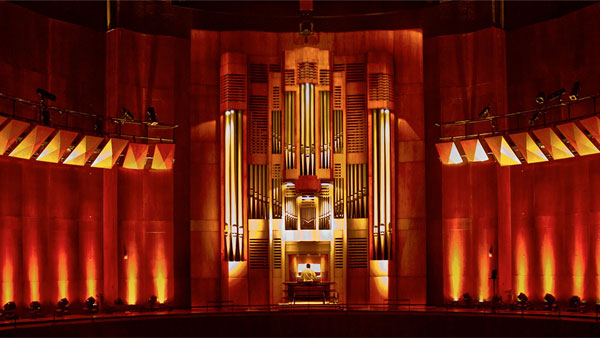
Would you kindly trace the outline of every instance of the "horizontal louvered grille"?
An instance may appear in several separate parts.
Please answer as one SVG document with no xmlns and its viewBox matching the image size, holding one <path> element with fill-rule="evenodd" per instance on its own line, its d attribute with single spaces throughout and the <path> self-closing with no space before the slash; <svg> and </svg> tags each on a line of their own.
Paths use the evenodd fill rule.
<svg viewBox="0 0 600 338">
<path fill-rule="evenodd" d="M 348 254 L 347 256 L 348 268 L 367 268 L 368 264 L 368 242 L 366 238 L 348 238 Z"/>
<path fill-rule="evenodd" d="M 265 64 L 250 64 L 249 67 L 249 74 L 250 82 L 253 83 L 267 83 L 268 81 L 268 66 Z"/>
<path fill-rule="evenodd" d="M 393 100 L 392 77 L 390 74 L 376 73 L 378 74 L 369 74 L 369 100 L 374 101 L 381 101 L 379 100 L 391 101 Z"/>
<path fill-rule="evenodd" d="M 347 110 L 347 153 L 365 153 L 367 150 L 367 117 L 365 113 L 366 107 L 365 95 L 348 95 L 346 104 Z"/>
<path fill-rule="evenodd" d="M 249 269 L 268 269 L 268 258 L 269 254 L 268 245 L 268 239 L 250 239 L 249 244 Z"/>
<path fill-rule="evenodd" d="M 221 102 L 240 102 L 246 100 L 246 83 L 244 75 L 236 74 L 227 74 L 221 77 L 221 85 L 220 92 Z"/>
</svg>

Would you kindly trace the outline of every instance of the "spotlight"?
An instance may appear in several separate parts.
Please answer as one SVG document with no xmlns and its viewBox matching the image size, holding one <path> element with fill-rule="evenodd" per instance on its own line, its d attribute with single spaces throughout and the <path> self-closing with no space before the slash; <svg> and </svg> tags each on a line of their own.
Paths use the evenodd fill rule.
<svg viewBox="0 0 600 338">
<path fill-rule="evenodd" d="M 151 311 L 154 309 L 158 307 L 157 304 L 157 297 L 154 295 L 153 295 L 148 299 L 148 303 Z"/>
<path fill-rule="evenodd" d="M 123 260 L 127 260 L 128 258 L 128 254 L 126 246 L 124 244 L 123 253 Z"/>
<path fill-rule="evenodd" d="M 560 89 L 552 93 L 548 96 L 548 102 L 553 101 L 557 99 L 560 99 L 566 92 L 567 91 L 563 88 Z"/>
<path fill-rule="evenodd" d="M 4 306 L 4 311 L 3 316 L 4 314 L 5 318 L 10 319 L 16 318 L 16 303 L 13 301 L 8 301 Z"/>
<path fill-rule="evenodd" d="M 472 306 L 473 300 L 470 294 L 468 293 L 466 293 L 462 295 L 462 296 L 465 302 L 466 307 L 470 307 Z"/>
<path fill-rule="evenodd" d="M 491 246 L 488 253 L 488 257 L 491 258 L 493 257 L 493 247 Z"/>
<path fill-rule="evenodd" d="M 535 122 L 539 119 L 541 115 L 541 111 L 537 110 L 531 118 L 530 117 L 529 124 L 531 125 L 535 124 Z"/>
<path fill-rule="evenodd" d="M 545 96 L 543 91 L 542 91 L 540 92 L 539 92 L 536 98 L 536 103 L 540 105 L 544 103 L 544 98 Z"/>
<path fill-rule="evenodd" d="M 569 303 L 569 311 L 574 311 L 576 312 L 581 311 L 581 307 L 582 303 L 580 297 L 576 296 L 574 296 L 570 298 Z"/>
<path fill-rule="evenodd" d="M 91 313 L 97 312 L 97 305 L 96 300 L 94 297 L 90 296 L 91 297 L 87 298 L 84 304 L 84 310 Z"/>
<path fill-rule="evenodd" d="M 36 91 L 36 92 L 40 97 L 43 102 L 46 98 L 47 99 L 51 101 L 55 101 L 56 100 L 56 96 L 53 94 L 47 91 L 40 88 L 39 87 Z"/>
<path fill-rule="evenodd" d="M 42 310 L 41 307 L 41 303 L 38 301 L 33 301 L 30 303 L 30 307 L 29 307 L 31 315 L 34 317 L 36 317 L 41 314 Z"/>
<path fill-rule="evenodd" d="M 133 121 L 134 119 L 134 117 L 128 109 L 124 107 L 122 107 L 123 117 L 124 120 L 129 120 Z"/>
<path fill-rule="evenodd" d="M 553 311 L 556 309 L 556 298 L 551 294 L 547 293 L 544 297 L 544 309 L 548 310 Z"/>
<path fill-rule="evenodd" d="M 158 125 L 156 114 L 154 107 L 148 107 L 147 110 L 148 119 L 151 125 L 153 126 Z"/>
<path fill-rule="evenodd" d="M 59 300 L 57 304 L 56 314 L 59 316 L 65 315 L 69 313 L 70 312 L 69 307 L 70 309 L 69 302 L 66 298 L 63 298 Z"/>
<path fill-rule="evenodd" d="M 479 114 L 479 118 L 482 119 L 488 116 L 491 108 L 491 105 L 488 104 Z"/>
<path fill-rule="evenodd" d="M 523 310 L 526 306 L 528 301 L 528 297 L 523 293 L 521 292 L 517 297 L 517 304 L 521 306 L 521 307 Z"/>
<path fill-rule="evenodd" d="M 575 101 L 578 100 L 579 93 L 580 87 L 580 82 L 575 82 L 573 85 L 569 98 L 571 101 Z"/>
</svg>

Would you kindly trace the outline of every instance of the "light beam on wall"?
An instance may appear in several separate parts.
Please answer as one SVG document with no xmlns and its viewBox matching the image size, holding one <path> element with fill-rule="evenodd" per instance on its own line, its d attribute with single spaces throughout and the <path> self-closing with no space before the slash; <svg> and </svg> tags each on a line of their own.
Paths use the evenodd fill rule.
<svg viewBox="0 0 600 338">
<path fill-rule="evenodd" d="M 461 140 L 460 142 L 464 152 L 469 162 L 481 162 L 488 161 L 489 158 L 486 152 L 482 146 L 479 139 L 470 139 L 468 140 Z"/>
<path fill-rule="evenodd" d="M 2 270 L 2 304 L 14 300 L 14 284 L 13 279 L 14 271 L 12 260 L 7 257 L 4 260 Z"/>
<path fill-rule="evenodd" d="M 552 228 L 545 228 L 542 241 L 542 246 L 541 250 L 543 281 L 544 294 L 546 293 L 555 294 L 554 283 L 555 272 L 554 251 L 554 245 L 551 233 L 550 234 Z"/>
<path fill-rule="evenodd" d="M 533 139 L 528 132 L 523 132 L 521 133 L 511 134 L 510 137 L 515 144 L 528 164 L 543 162 L 548 160 L 544 153 Z"/>
<path fill-rule="evenodd" d="M 549 127 L 547 128 L 533 130 L 533 132 L 540 141 L 544 146 L 553 159 L 557 160 L 566 158 L 575 157 L 572 153 L 553 130 Z"/>
<path fill-rule="evenodd" d="M 445 143 L 440 143 L 436 144 L 436 148 L 437 148 L 440 159 L 443 164 L 459 164 L 463 162 L 462 158 L 454 142 L 447 142 Z"/>
<path fill-rule="evenodd" d="M 33 129 L 15 148 L 8 156 L 15 157 L 25 159 L 30 159 L 39 148 L 42 144 L 55 130 L 55 129 L 48 127 L 37 125 Z"/>
<path fill-rule="evenodd" d="M 522 293 L 527 294 L 528 290 L 528 262 L 529 264 L 527 248 L 525 244 L 524 233 L 518 233 L 516 238 L 515 259 L 516 268 L 517 272 L 516 277 L 516 289 L 514 293 L 516 295 Z"/>
<path fill-rule="evenodd" d="M 59 299 L 68 298 L 68 265 L 66 252 L 62 249 L 59 249 L 58 258 L 57 272 L 58 280 L 58 293 Z"/>
<path fill-rule="evenodd" d="M 521 164 L 521 163 L 517 156 L 511 148 L 503 136 L 493 136 L 485 139 L 486 142 L 492 151 L 496 159 L 501 166 L 514 165 Z"/>
<path fill-rule="evenodd" d="M 581 156 L 582 156 L 600 153 L 600 152 L 596 147 L 590 140 L 579 128 L 574 122 L 570 122 L 556 126 L 558 130 L 566 137 L 569 142 Z"/>
<path fill-rule="evenodd" d="M 63 130 L 59 130 L 55 136 L 50 141 L 36 160 L 45 162 L 58 163 L 68 148 L 73 142 L 77 136 L 77 133 Z"/>
</svg>

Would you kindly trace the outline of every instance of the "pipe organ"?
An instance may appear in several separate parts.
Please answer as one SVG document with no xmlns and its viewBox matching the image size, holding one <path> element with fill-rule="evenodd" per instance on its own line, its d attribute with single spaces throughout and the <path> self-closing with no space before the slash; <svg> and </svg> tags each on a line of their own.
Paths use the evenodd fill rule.
<svg viewBox="0 0 600 338">
<path fill-rule="evenodd" d="M 269 265 L 249 264 L 249 274 L 254 276 L 268 266 L 263 277 L 270 281 L 271 301 L 277 302 L 281 296 L 281 283 L 290 281 L 294 274 L 287 271 L 300 255 L 326 255 L 327 266 L 320 267 L 330 281 L 334 281 L 343 298 L 346 269 L 368 269 L 365 260 L 392 260 L 394 212 L 394 164 L 393 61 L 384 53 L 348 56 L 334 56 L 332 52 L 311 47 L 303 47 L 283 52 L 280 56 L 251 56 L 234 53 L 223 53 L 221 60 L 222 164 L 223 224 L 225 260 L 259 262 L 268 259 Z M 257 244 L 269 243 L 270 248 L 259 250 Z M 268 257 L 252 257 L 266 253 Z M 246 254 L 249 243 L 252 249 Z"/>
</svg>

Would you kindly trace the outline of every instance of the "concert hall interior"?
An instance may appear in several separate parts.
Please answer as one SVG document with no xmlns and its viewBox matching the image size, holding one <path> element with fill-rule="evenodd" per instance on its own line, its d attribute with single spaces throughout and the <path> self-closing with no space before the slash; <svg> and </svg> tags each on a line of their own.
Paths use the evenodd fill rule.
<svg viewBox="0 0 600 338">
<path fill-rule="evenodd" d="M 600 58 L 600 4 L 594 1 L 288 1 L 137 1 L 105 0 L 84 2 L 0 1 L 0 332 L 13 324 L 25 328 L 32 319 L 85 315 L 112 317 L 114 313 L 258 311 L 310 306 L 324 311 L 379 310 L 391 314 L 450 311 L 511 315 L 567 313 L 593 319 L 600 309 L 600 200 L 593 193 L 600 185 Z M 127 335 L 131 332 L 105 330 L 106 334 Z"/>
</svg>

